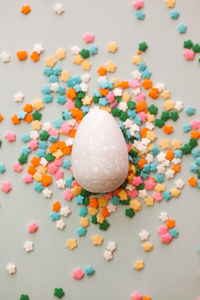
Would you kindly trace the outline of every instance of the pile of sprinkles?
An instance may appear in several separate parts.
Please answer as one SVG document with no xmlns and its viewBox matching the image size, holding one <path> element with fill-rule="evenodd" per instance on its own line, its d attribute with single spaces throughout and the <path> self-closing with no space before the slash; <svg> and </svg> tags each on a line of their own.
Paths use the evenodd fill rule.
<svg viewBox="0 0 200 300">
<path fill-rule="evenodd" d="M 88 72 L 93 68 L 89 58 L 98 54 L 98 48 L 94 43 L 94 34 L 87 32 L 83 37 L 84 42 L 89 45 L 82 49 L 77 46 L 71 47 L 72 59 L 85 72 L 81 75 L 72 75 L 68 69 L 63 69 L 59 66 L 59 62 L 67 58 L 66 49 L 58 48 L 55 55 L 46 58 L 43 73 L 48 82 L 42 87 L 43 99 L 34 99 L 32 103 L 28 103 L 18 112 L 11 116 L 11 122 L 15 125 L 25 122 L 32 125 L 32 131 L 22 134 L 21 139 L 24 144 L 18 158 L 12 165 L 15 172 L 20 173 L 24 170 L 22 179 L 25 184 L 33 183 L 33 189 L 49 199 L 53 197 L 53 192 L 50 187 L 54 181 L 58 189 L 63 190 L 63 198 L 69 203 L 74 200 L 77 205 L 80 218 L 80 225 L 72 237 L 66 241 L 65 245 L 68 250 L 76 251 L 79 239 L 87 234 L 87 228 L 92 223 L 98 227 L 97 234 L 90 238 L 91 242 L 94 246 L 101 246 L 104 240 L 103 233 L 110 228 L 109 216 L 116 213 L 118 208 L 123 209 L 126 217 L 132 218 L 142 210 L 142 206 L 153 207 L 157 202 L 170 200 L 180 196 L 185 183 L 178 175 L 181 169 L 182 158 L 186 155 L 191 154 L 195 161 L 190 167 L 190 171 L 196 174 L 187 179 L 190 186 L 200 188 L 200 150 L 196 147 L 200 136 L 200 121 L 194 120 L 183 126 L 183 131 L 190 134 L 188 141 L 184 144 L 178 139 L 170 139 L 170 135 L 174 132 L 174 125 L 184 107 L 183 102 L 171 100 L 171 94 L 164 83 L 153 83 L 151 77 L 152 73 L 143 59 L 143 54 L 148 48 L 147 42 L 140 42 L 137 53 L 131 60 L 135 67 L 129 79 L 122 80 L 112 76 L 118 66 L 111 60 L 106 62 L 97 68 L 97 86 L 93 93 L 89 94 L 89 84 L 92 74 Z M 82 188 L 74 178 L 70 157 L 77 128 L 84 117 L 95 105 L 112 114 L 116 119 L 124 137 L 127 145 L 129 161 L 129 170 L 127 178 L 119 188 L 109 193 L 94 194 Z M 60 200 L 52 200 L 50 217 L 58 230 L 64 230 L 66 226 L 66 218 L 70 216 L 71 210 L 68 205 L 62 206 Z M 164 224 L 159 227 L 158 232 L 162 243 L 169 244 L 179 233 L 175 226 L 175 220 L 170 218 L 166 212 L 161 212 L 159 218 Z M 47 104 L 55 102 L 63 107 L 62 112 L 54 121 L 42 122 L 42 110 Z M 85 275 L 92 276 L 96 271 L 93 266 L 89 265 L 83 269 L 79 268 L 72 270 L 72 278 L 79 280 L 83 279 Z M 110 241 L 102 254 L 102 258 L 109 262 L 117 255 L 117 242 Z M 149 241 L 150 233 L 143 229 L 139 234 L 139 238 L 142 242 L 143 252 L 152 252 L 154 245 Z M 12 188 L 11 182 L 4 179 L 1 183 L 1 190 L 7 194 Z M 151 300 L 149 296 L 134 292 L 130 297 L 134 300 Z M 139 259 L 134 262 L 133 268 L 137 271 L 144 269 L 145 263 L 143 259 Z M 34 243 L 28 239 L 24 244 L 24 249 L 26 253 L 34 251 Z M 10 143 L 15 142 L 16 134 L 11 131 L 7 131 L 4 136 Z M 62 288 L 55 288 L 53 295 L 60 299 L 66 295 Z M 30 234 L 36 233 L 40 226 L 33 222 L 27 227 Z M 107 51 L 114 54 L 118 48 L 116 41 L 108 44 Z M 16 274 L 17 266 L 13 263 L 8 263 L 7 268 L 9 274 Z M 18 91 L 14 96 L 14 101 L 21 104 L 24 99 L 24 95 Z M 189 105 L 184 112 L 191 117 L 195 114 L 195 108 Z M 19 51 L 17 55 L 19 60 L 24 60 L 29 55 L 24 51 Z M 39 44 L 33 48 L 39 56 L 45 49 Z M 143 7 L 143 1 L 135 1 L 134 6 L 137 10 Z M 0 173 L 6 172 L 6 165 L 0 161 Z M 28 294 L 22 294 L 19 300 L 29 300 Z M 165 138 L 159 136 L 160 130 Z M 4 117 L 0 115 L 0 123 Z M 162 103 L 157 106 L 158 101 Z"/>
</svg>

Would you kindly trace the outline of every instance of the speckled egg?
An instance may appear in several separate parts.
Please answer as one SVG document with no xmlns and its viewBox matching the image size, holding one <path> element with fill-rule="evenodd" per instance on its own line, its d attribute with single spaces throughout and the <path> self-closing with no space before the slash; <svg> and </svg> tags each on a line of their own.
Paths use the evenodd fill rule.
<svg viewBox="0 0 200 300">
<path fill-rule="evenodd" d="M 114 190 L 122 184 L 126 178 L 128 173 L 128 152 L 126 143 L 122 133 L 115 119 L 107 112 L 101 109 L 95 108 L 86 115 L 80 124 L 78 128 L 74 139 L 72 151 L 72 166 L 73 174 L 77 182 L 85 189 L 91 192 L 98 193 L 109 192 Z"/>
</svg>

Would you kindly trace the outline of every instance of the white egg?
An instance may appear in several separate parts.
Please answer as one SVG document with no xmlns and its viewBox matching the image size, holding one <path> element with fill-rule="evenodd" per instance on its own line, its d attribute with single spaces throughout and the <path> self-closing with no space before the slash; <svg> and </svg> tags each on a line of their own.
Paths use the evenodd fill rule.
<svg viewBox="0 0 200 300">
<path fill-rule="evenodd" d="M 127 176 L 128 172 L 128 152 L 126 143 L 122 133 L 115 119 L 107 112 L 101 109 L 95 108 L 86 115 L 80 124 L 78 128 L 74 139 L 72 151 L 72 166 L 73 174 L 77 182 L 85 189 L 91 192 L 97 193 L 108 192 L 112 191 L 119 187 L 123 183 Z"/>
</svg>

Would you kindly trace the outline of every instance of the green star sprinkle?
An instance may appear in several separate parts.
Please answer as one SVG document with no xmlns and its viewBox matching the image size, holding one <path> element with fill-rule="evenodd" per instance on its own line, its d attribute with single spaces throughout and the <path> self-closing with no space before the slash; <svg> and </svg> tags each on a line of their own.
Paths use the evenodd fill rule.
<svg viewBox="0 0 200 300">
<path fill-rule="evenodd" d="M 20 300 L 29 300 L 30 299 L 28 295 L 24 294 L 21 294 L 20 296 Z"/>
<path fill-rule="evenodd" d="M 200 44 L 197 43 L 192 46 L 192 50 L 196 53 L 200 53 Z"/>
<path fill-rule="evenodd" d="M 148 46 L 146 43 L 147 42 L 143 42 L 139 44 L 139 50 L 145 52 L 147 50 Z"/>
<path fill-rule="evenodd" d="M 62 288 L 55 288 L 54 291 L 54 296 L 60 299 L 65 295 L 65 294 Z"/>
<path fill-rule="evenodd" d="M 86 49 L 82 49 L 79 54 L 85 59 L 89 57 L 90 55 L 89 51 Z"/>
<path fill-rule="evenodd" d="M 184 48 L 191 49 L 193 45 L 193 42 L 191 40 L 187 40 L 185 41 L 184 42 Z"/>
<path fill-rule="evenodd" d="M 132 218 L 135 214 L 135 212 L 130 208 L 125 210 L 125 215 L 129 217 L 130 218 Z"/>
</svg>

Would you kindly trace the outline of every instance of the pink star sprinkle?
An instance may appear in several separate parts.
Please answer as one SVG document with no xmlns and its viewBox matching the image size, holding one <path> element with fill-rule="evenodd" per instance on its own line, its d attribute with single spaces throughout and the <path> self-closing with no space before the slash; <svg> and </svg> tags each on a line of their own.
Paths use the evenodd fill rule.
<svg viewBox="0 0 200 300">
<path fill-rule="evenodd" d="M 17 161 L 18 162 L 14 162 L 12 165 L 14 171 L 20 173 L 23 169 L 23 168 L 19 162 Z"/>
<path fill-rule="evenodd" d="M 191 126 L 193 130 L 199 129 L 200 127 L 200 121 L 196 120 L 193 120 L 190 125 Z"/>
<path fill-rule="evenodd" d="M 27 173 L 27 174 L 24 175 L 22 179 L 25 184 L 31 183 L 33 179 L 32 180 L 32 175 L 31 175 Z"/>
<path fill-rule="evenodd" d="M 161 235 L 161 242 L 165 244 L 169 244 L 171 242 L 172 238 L 172 236 L 168 233 L 164 233 L 166 234 Z"/>
<path fill-rule="evenodd" d="M 63 123 L 61 126 L 62 133 L 63 132 L 67 134 L 69 133 L 72 128 L 71 127 L 68 123 Z"/>
<path fill-rule="evenodd" d="M 38 231 L 36 230 L 40 227 L 35 223 L 34 222 L 28 225 L 28 232 L 30 233 L 34 233 L 36 231 Z"/>
<path fill-rule="evenodd" d="M 76 269 L 74 270 L 73 271 L 73 278 L 79 280 L 81 280 L 84 276 L 85 275 L 84 272 L 80 269 Z"/>
<path fill-rule="evenodd" d="M 5 138 L 6 138 L 8 142 L 14 142 L 16 140 L 16 136 L 15 133 L 14 133 L 10 131 L 9 131 L 5 134 Z"/>
<path fill-rule="evenodd" d="M 39 142 L 36 140 L 31 140 L 28 145 L 28 146 L 32 151 L 38 148 Z"/>
<path fill-rule="evenodd" d="M 73 196 L 70 190 L 65 190 L 64 193 L 64 199 L 68 201 L 71 201 Z"/>
<path fill-rule="evenodd" d="M 158 234 L 161 236 L 167 233 L 168 233 L 168 227 L 164 225 L 161 225 L 158 230 Z"/>
<path fill-rule="evenodd" d="M 1 184 L 1 190 L 5 193 L 7 193 L 12 189 L 11 184 L 9 181 L 2 181 Z"/>
<path fill-rule="evenodd" d="M 83 40 L 87 43 L 92 43 L 94 40 L 94 36 L 95 38 L 94 34 L 87 32 L 87 33 L 83 35 Z"/>
<path fill-rule="evenodd" d="M 136 186 L 139 186 L 142 182 L 142 180 L 140 176 L 135 176 L 133 179 L 132 184 Z"/>
<path fill-rule="evenodd" d="M 134 8 L 137 10 L 143 8 L 144 5 L 143 0 L 135 0 L 133 4 Z"/>
<path fill-rule="evenodd" d="M 131 299 L 134 300 L 142 300 L 143 296 L 143 295 L 137 292 L 135 292 L 135 293 L 131 295 Z"/>
<path fill-rule="evenodd" d="M 183 56 L 184 56 L 186 60 L 193 60 L 195 55 L 195 54 L 192 50 L 188 49 L 187 49 L 183 52 Z"/>
<path fill-rule="evenodd" d="M 162 200 L 162 194 L 159 192 L 154 192 L 153 194 L 153 198 L 154 198 L 156 202 L 158 202 Z"/>
</svg>

